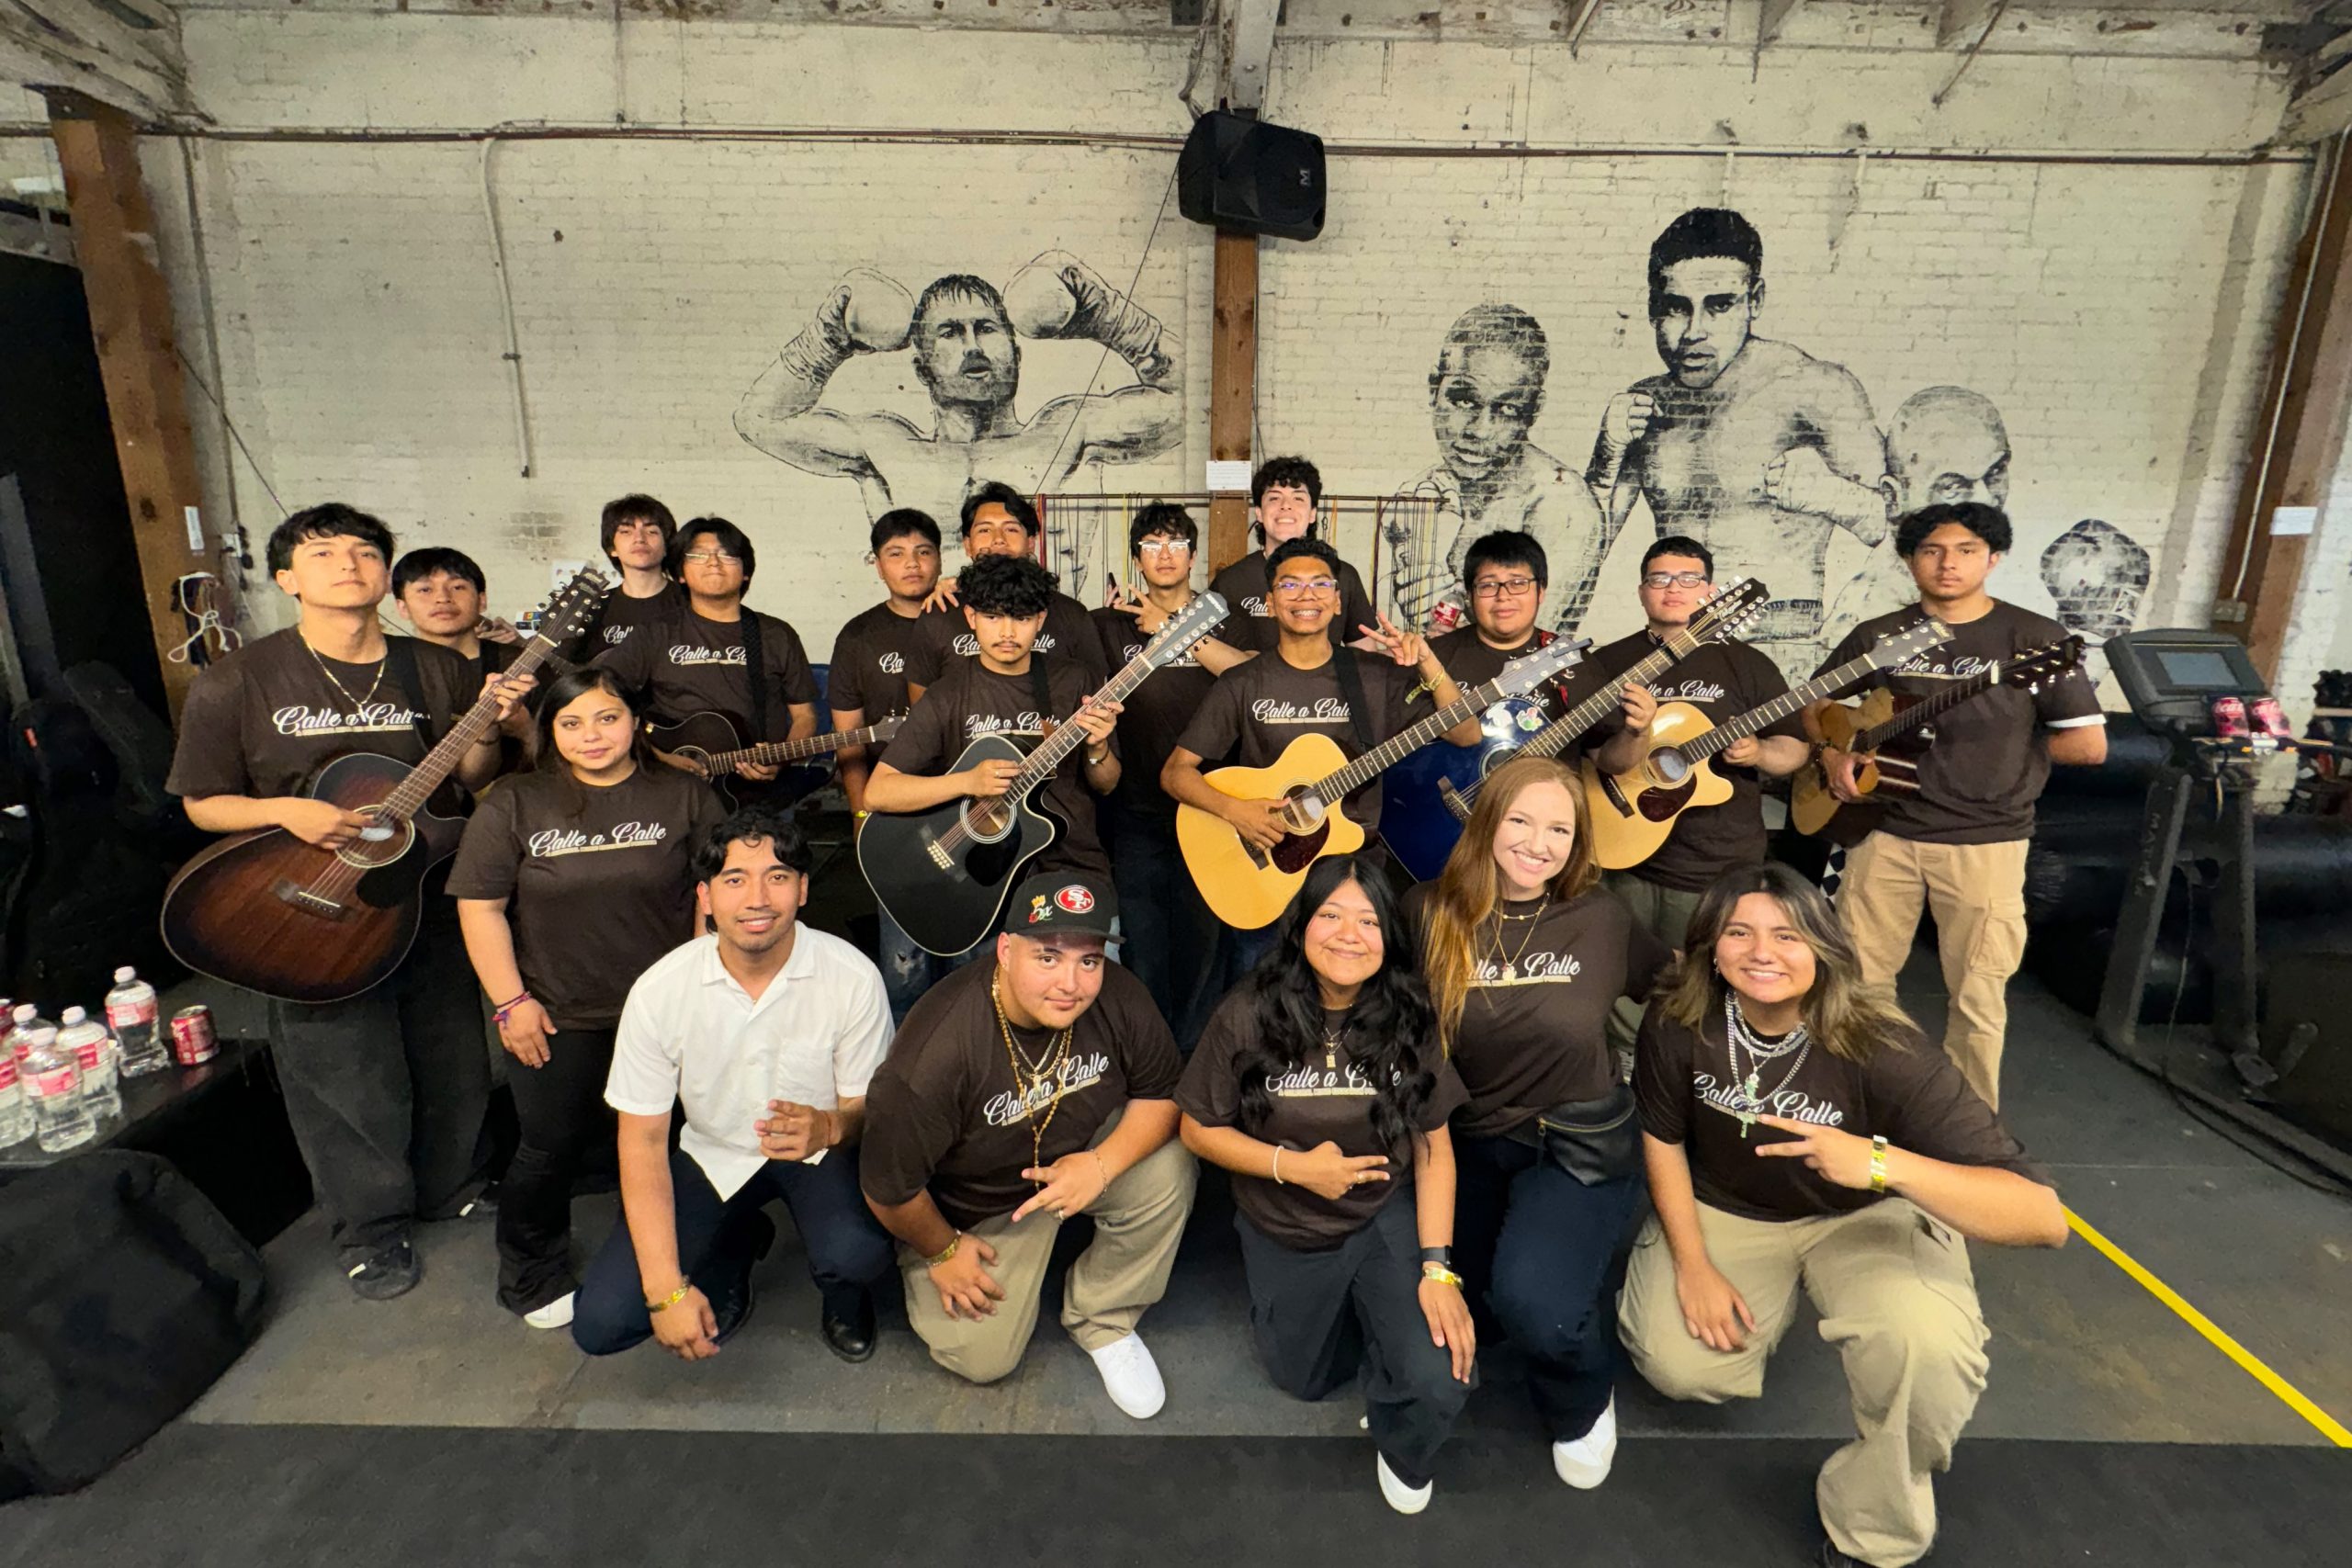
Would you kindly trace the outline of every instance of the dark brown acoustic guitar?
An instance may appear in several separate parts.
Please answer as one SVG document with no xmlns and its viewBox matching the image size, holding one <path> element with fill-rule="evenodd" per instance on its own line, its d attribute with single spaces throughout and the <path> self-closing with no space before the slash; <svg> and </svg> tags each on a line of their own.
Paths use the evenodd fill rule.
<svg viewBox="0 0 2352 1568">
<path fill-rule="evenodd" d="M 336 851 L 312 846 L 283 829 L 256 829 L 225 838 L 184 864 L 166 890 L 162 913 L 162 936 L 172 953 L 195 972 L 288 1001 L 315 1005 L 349 999 L 396 972 L 413 945 L 420 918 L 421 884 L 429 869 L 456 852 L 464 818 L 434 811 L 429 803 L 469 750 L 496 721 L 495 696 L 486 694 L 414 767 L 377 753 L 356 752 L 331 759 L 303 792 L 373 818 L 360 839 Z M 535 674 L 558 647 L 580 635 L 608 589 L 594 570 L 579 573 L 549 601 L 537 629 L 504 675 Z"/>
</svg>

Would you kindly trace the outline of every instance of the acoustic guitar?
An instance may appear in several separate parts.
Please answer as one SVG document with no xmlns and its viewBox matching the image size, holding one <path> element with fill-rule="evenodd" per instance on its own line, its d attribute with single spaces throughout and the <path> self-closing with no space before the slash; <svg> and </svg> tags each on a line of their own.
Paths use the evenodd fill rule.
<svg viewBox="0 0 2352 1568">
<path fill-rule="evenodd" d="M 1477 775 L 1467 781 L 1449 780 L 1438 787 L 1441 802 L 1454 826 L 1446 846 L 1448 852 L 1474 807 L 1487 774 L 1514 757 L 1553 758 L 1617 710 L 1626 688 L 1648 684 L 1705 645 L 1727 639 L 1770 599 L 1768 587 L 1756 579 L 1741 578 L 1729 584 L 1695 612 L 1687 624 L 1663 637 L 1658 647 L 1564 715 L 1504 747 L 1481 750 Z"/>
<path fill-rule="evenodd" d="M 1271 924 L 1287 908 L 1317 859 L 1353 852 L 1365 841 L 1365 830 L 1339 806 L 1345 796 L 1465 719 L 1508 697 L 1523 695 L 1556 677 L 1582 658 L 1589 639 L 1559 637 L 1351 762 L 1329 737 L 1306 733 L 1291 741 L 1269 768 L 1225 767 L 1204 774 L 1207 783 L 1227 795 L 1245 800 L 1287 801 L 1285 838 L 1269 850 L 1251 845 L 1223 818 L 1187 804 L 1179 804 L 1175 829 L 1184 862 L 1210 910 L 1230 927 L 1253 930 Z"/>
<path fill-rule="evenodd" d="M 315 847 L 282 829 L 257 829 L 226 837 L 187 862 L 166 888 L 161 919 L 164 944 L 188 969 L 287 1001 L 315 1005 L 360 995 L 396 972 L 413 945 L 420 917 L 420 886 L 428 869 L 456 852 L 464 817 L 435 812 L 428 804 L 469 749 L 496 723 L 496 697 L 486 692 L 415 767 L 368 751 L 346 754 L 325 762 L 302 793 L 372 818 L 358 840 L 336 851 Z M 503 675 L 536 674 L 556 649 L 581 634 L 609 588 L 596 571 L 575 575 L 547 604 L 537 631 Z"/>
<path fill-rule="evenodd" d="M 2070 636 L 2004 659 L 1925 696 L 1902 695 L 1883 689 L 1868 692 L 1856 706 L 1834 705 L 1822 711 L 1820 724 L 1825 746 L 1857 754 L 1856 784 L 1859 793 L 1917 793 L 1918 762 L 1935 739 L 1932 719 L 1996 686 L 2035 692 L 2079 669 L 2086 649 L 2083 638 Z M 1792 780 L 1791 820 L 1801 830 L 1851 848 L 1883 820 L 1884 807 L 1871 802 L 1843 803 L 1830 791 L 1825 765 L 1817 759 L 1807 763 Z"/>
<path fill-rule="evenodd" d="M 1619 773 L 1602 773 L 1589 756 L 1582 765 L 1586 813 L 1596 861 L 1606 870 L 1627 869 L 1646 860 L 1665 843 L 1682 810 L 1716 806 L 1732 797 L 1731 784 L 1713 771 L 1710 759 L 1725 748 L 1826 697 L 1835 696 L 1874 671 L 1893 667 L 1951 638 L 1949 629 L 1929 620 L 1881 638 L 1865 652 L 1717 727 L 1695 705 L 1677 701 L 1661 705 L 1641 738 L 1641 756 L 1633 767 Z"/>
<path fill-rule="evenodd" d="M 1005 900 L 1023 872 L 1066 829 L 1034 798 L 1086 736 L 1080 726 L 1064 721 L 1029 751 L 1006 736 L 983 734 L 971 741 L 949 772 L 967 772 L 984 761 L 1005 760 L 1021 764 L 1002 795 L 987 801 L 965 796 L 917 813 L 873 813 L 864 821 L 856 839 L 858 863 L 879 903 L 917 944 L 933 954 L 957 957 L 997 931 Z M 1155 671 L 1173 661 L 1214 631 L 1229 613 L 1224 597 L 1204 592 L 1170 620 L 1095 695 L 1122 702 Z"/>
<path fill-rule="evenodd" d="M 740 803 L 725 782 L 746 766 L 789 766 L 849 747 L 888 741 L 903 725 L 903 716 L 892 716 L 856 729 L 822 733 L 797 740 L 761 742 L 746 746 L 731 720 L 722 714 L 704 711 L 672 725 L 650 727 L 647 739 L 655 750 L 694 764 L 730 808 Z M 827 772 L 809 768 L 814 778 L 795 782 L 789 773 L 779 777 L 773 792 L 795 798 L 822 785 Z"/>
</svg>

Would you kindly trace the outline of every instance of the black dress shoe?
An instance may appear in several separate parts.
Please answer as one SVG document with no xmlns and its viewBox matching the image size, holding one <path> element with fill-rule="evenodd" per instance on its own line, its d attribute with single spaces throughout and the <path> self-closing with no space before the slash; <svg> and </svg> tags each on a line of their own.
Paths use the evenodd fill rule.
<svg viewBox="0 0 2352 1568">
<path fill-rule="evenodd" d="M 414 1288 L 421 1279 L 422 1266 L 410 1240 L 402 1239 L 389 1244 L 359 1265 L 345 1270 L 355 1294 L 365 1300 L 382 1301 L 393 1299 Z"/>
<path fill-rule="evenodd" d="M 755 1303 L 755 1293 L 749 1265 L 732 1280 L 722 1286 L 711 1301 L 716 1323 L 714 1343 L 723 1345 L 748 1322 Z"/>
<path fill-rule="evenodd" d="M 876 1323 L 874 1304 L 869 1297 L 862 1299 L 853 1316 L 843 1318 L 826 1311 L 821 1317 L 820 1331 L 827 1348 L 843 1360 L 854 1363 L 868 1359 L 874 1353 L 876 1342 Z"/>
</svg>

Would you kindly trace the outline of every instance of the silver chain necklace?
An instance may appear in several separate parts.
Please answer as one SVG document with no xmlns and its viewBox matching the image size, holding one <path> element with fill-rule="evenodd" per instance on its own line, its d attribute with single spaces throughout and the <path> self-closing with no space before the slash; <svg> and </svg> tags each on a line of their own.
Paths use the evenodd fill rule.
<svg viewBox="0 0 2352 1568">
<path fill-rule="evenodd" d="M 1727 994 L 1724 1004 L 1732 1093 L 1743 1139 L 1747 1138 L 1758 1117 L 1790 1087 L 1807 1056 L 1811 1042 L 1808 1030 L 1802 1022 L 1779 1041 L 1767 1043 L 1758 1037 L 1745 1019 L 1735 997 Z M 1794 1061 L 1769 1097 L 1760 1092 L 1760 1075 L 1763 1066 L 1794 1053 Z M 1740 1055 L 1745 1051 L 1751 1064 L 1743 1078 L 1740 1068 Z"/>
</svg>

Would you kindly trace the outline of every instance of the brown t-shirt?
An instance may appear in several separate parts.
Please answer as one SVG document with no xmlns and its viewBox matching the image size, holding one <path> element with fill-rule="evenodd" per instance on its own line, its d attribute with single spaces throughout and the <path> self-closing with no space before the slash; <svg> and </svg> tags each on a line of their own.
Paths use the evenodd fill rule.
<svg viewBox="0 0 2352 1568">
<path fill-rule="evenodd" d="M 2051 769 L 2043 728 L 2104 722 L 2091 679 L 2078 670 L 2034 693 L 1996 685 L 1933 719 L 1934 741 L 1920 762 L 1917 793 L 1878 792 L 1871 798 L 1885 808 L 1883 829 L 1894 836 L 1923 842 L 1976 845 L 2030 838 L 2038 801 Z M 1914 656 L 1892 671 L 1876 671 L 1855 691 L 1886 688 L 1903 695 L 1928 696 L 2000 660 L 2064 637 L 2066 628 L 2046 617 L 1996 600 L 1991 611 L 1973 621 L 1951 626 L 1952 640 Z M 1915 604 L 1857 625 L 1827 658 L 1824 669 L 1857 657 L 1882 636 L 1916 625 L 1924 613 Z"/>
<path fill-rule="evenodd" d="M 660 592 L 648 597 L 632 597 L 616 586 L 605 598 L 598 612 L 573 649 L 571 657 L 583 661 L 628 639 L 637 630 L 690 613 L 688 597 L 683 588 L 673 582 L 666 582 Z"/>
<path fill-rule="evenodd" d="M 288 627 L 233 650 L 198 673 L 184 707 L 167 789 L 183 798 L 232 795 L 269 798 L 297 794 L 321 764 L 345 753 L 372 752 L 414 765 L 426 754 L 408 696 L 389 664 L 351 664 L 325 660 L 326 673 L 294 627 Z M 436 743 L 481 695 L 469 661 L 450 649 L 415 638 L 397 638 L 414 652 L 424 726 Z"/>
<path fill-rule="evenodd" d="M 1017 1208 L 1038 1190 L 1021 1171 L 1091 1146 L 1107 1121 L 1131 1100 L 1172 1100 L 1182 1066 L 1173 1039 L 1141 982 L 1119 964 L 1105 964 L 1100 995 L 1075 1023 L 1068 1057 L 1058 1076 L 1058 1104 L 1048 1092 L 1024 1106 L 1018 1100 L 1031 1064 L 1046 1058 L 1057 1035 L 1046 1030 L 1013 1030 L 1014 1042 L 1025 1062 L 1018 1086 L 989 994 L 998 965 L 987 959 L 957 970 L 923 995 L 897 1031 L 888 1056 L 869 1085 L 859 1168 L 863 1190 L 878 1204 L 900 1205 L 926 1190 L 949 1223 L 962 1229 Z M 1041 1147 L 1033 1141 L 1033 1123 L 1043 1123 Z"/>
<path fill-rule="evenodd" d="M 1306 733 L 1329 737 L 1350 761 L 1363 754 L 1336 666 L 1338 659 L 1355 660 L 1371 712 L 1366 728 L 1374 746 L 1386 741 L 1416 720 L 1412 694 L 1420 679 L 1418 670 L 1400 666 L 1385 656 L 1340 647 L 1323 665 L 1308 671 L 1295 668 L 1276 649 L 1232 668 L 1216 680 L 1177 742 L 1213 766 L 1224 761 L 1256 769 L 1272 765 L 1291 741 Z M 1346 813 L 1369 832 L 1377 825 L 1381 806 L 1381 782 L 1377 775 L 1344 798 Z"/>
<path fill-rule="evenodd" d="M 1632 874 L 1664 887 L 1690 891 L 1704 890 L 1728 869 L 1759 863 L 1766 858 L 1768 839 L 1762 818 L 1760 775 L 1755 768 L 1727 764 L 1719 751 L 1710 761 L 1714 772 L 1731 786 L 1731 797 L 1717 806 L 1686 807 L 1657 852 L 1632 870 Z M 1694 707 L 1718 727 L 1789 691 L 1788 683 L 1773 660 L 1752 646 L 1735 640 L 1707 643 L 1662 674 L 1651 688 L 1660 705 L 1677 702 Z M 1570 673 L 1569 705 L 1580 703 L 1659 648 L 1646 628 L 1598 649 Z M 1581 753 L 1589 757 L 1624 729 L 1623 707 L 1614 707 L 1580 739 Z M 1806 739 L 1800 711 L 1757 731 L 1758 738 Z"/>
<path fill-rule="evenodd" d="M 935 683 L 951 659 L 977 660 L 978 640 L 961 605 L 952 605 L 919 617 L 908 649 L 906 670 L 907 683 L 926 688 Z M 1043 626 L 1033 645 L 1033 652 L 1053 661 L 1074 659 L 1086 676 L 1085 690 L 1090 694 L 1108 679 L 1101 647 L 1085 606 L 1069 595 L 1057 592 L 1050 603 Z"/>
<path fill-rule="evenodd" d="M 1067 721 L 1092 689 L 1083 670 L 1071 660 L 1035 660 L 1032 671 L 1043 670 L 1051 703 L 1050 714 L 1039 714 L 1033 673 L 1006 676 L 990 671 L 978 659 L 956 660 L 908 713 L 906 723 L 889 743 L 887 760 L 899 772 L 933 778 L 951 771 L 967 745 L 983 734 L 1003 735 L 1029 751 L 1045 737 L 1045 720 Z M 1039 793 L 1042 805 L 1062 822 L 1063 831 L 1031 868 L 1036 871 L 1069 869 L 1108 874 L 1111 868 L 1099 839 L 1092 790 L 1084 778 L 1086 743 L 1075 747 Z"/>
<path fill-rule="evenodd" d="M 1467 1136 L 1502 1136 L 1558 1104 L 1597 1099 L 1609 1092 L 1615 1067 L 1604 1036 L 1605 1021 L 1619 997 L 1645 999 L 1672 960 L 1672 951 L 1607 892 L 1597 888 L 1569 902 L 1504 901 L 1499 937 L 1492 917 L 1474 937 L 1478 954 L 1451 1058 L 1469 1097 L 1457 1130 Z M 1407 893 L 1406 907 L 1414 932 L 1424 931 L 1433 884 L 1422 884 Z"/>
<path fill-rule="evenodd" d="M 1271 603 L 1271 574 L 1266 552 L 1253 549 L 1216 574 L 1210 586 L 1227 600 L 1231 612 L 1215 635 L 1238 650 L 1270 652 L 1278 646 L 1280 636 Z M 1329 626 L 1334 643 L 1349 643 L 1362 636 L 1361 626 L 1378 625 L 1376 613 L 1354 566 L 1342 560 L 1337 575 L 1340 587 L 1340 609 Z"/>
<path fill-rule="evenodd" d="M 1447 671 L 1465 692 L 1498 678 L 1510 664 L 1541 649 L 1546 640 L 1533 629 L 1516 648 L 1498 650 L 1482 639 L 1474 625 L 1431 638 L 1429 645 Z M 1547 723 L 1563 716 L 1566 710 L 1562 702 L 1564 681 L 1552 682 L 1526 694 L 1542 705 L 1542 720 Z M 1572 672 L 1582 665 L 1570 666 Z"/>
<path fill-rule="evenodd" d="M 559 1028 L 606 1029 L 616 1023 L 631 985 L 649 965 L 693 935 L 692 852 L 700 837 L 726 815 L 710 785 L 680 769 L 642 766 L 616 786 L 589 788 L 563 774 L 540 770 L 510 779 L 486 795 L 468 824 L 447 887 L 454 898 L 509 900 L 506 912 L 524 983 Z"/>
<path fill-rule="evenodd" d="M 1644 1131 L 1661 1142 L 1684 1145 L 1699 1201 L 1740 1217 L 1775 1222 L 1852 1213 L 1878 1201 L 1878 1194 L 1832 1185 L 1792 1158 L 1758 1156 L 1756 1147 L 1787 1136 L 1759 1122 L 1741 1133 L 1745 1091 L 1736 1094 L 1722 1013 L 1712 1008 L 1699 1032 L 1667 1017 L 1654 1001 L 1636 1038 L 1635 1088 Z M 1952 1164 L 2003 1168 L 2052 1184 L 1942 1051 L 1912 1030 L 1858 1065 L 1812 1043 L 1798 1065 L 1781 1059 L 1755 1067 L 1765 1113 L 1815 1123 L 1867 1138 L 1883 1134 L 1898 1148 Z M 1743 1058 L 1740 1077 L 1752 1068 Z"/>
<path fill-rule="evenodd" d="M 1176 803 L 1160 789 L 1159 778 L 1164 763 L 1217 679 L 1199 664 L 1192 649 L 1182 656 L 1152 671 L 1125 700 L 1116 732 L 1121 740 L 1122 778 L 1114 795 L 1121 807 L 1137 819 L 1172 825 Z M 1150 639 L 1141 633 L 1134 617 L 1111 607 L 1095 610 L 1092 618 L 1108 668 L 1117 671 L 1140 653 Z"/>
<path fill-rule="evenodd" d="M 1240 1213 L 1272 1240 L 1297 1251 L 1321 1251 L 1335 1247 L 1373 1219 L 1388 1201 L 1408 1198 L 1413 1188 L 1413 1140 L 1408 1136 L 1384 1149 L 1374 1134 L 1370 1114 L 1375 1089 L 1343 1042 L 1328 1054 L 1319 1045 L 1295 1068 L 1266 1075 L 1270 1112 L 1250 1134 L 1288 1151 L 1306 1151 L 1330 1141 L 1347 1156 L 1386 1155 L 1389 1180 L 1354 1186 L 1337 1201 L 1325 1199 L 1300 1186 L 1235 1172 L 1230 1185 Z M 1245 988 L 1229 994 L 1216 1010 L 1185 1068 L 1175 1097 L 1181 1110 L 1206 1127 L 1241 1126 L 1240 1058 L 1254 1049 L 1259 1037 L 1252 999 Z M 1463 1087 L 1451 1066 L 1439 1057 L 1432 1042 L 1423 1047 L 1424 1057 L 1434 1065 L 1435 1084 L 1417 1122 L 1424 1134 L 1442 1125 L 1464 1100 Z M 1327 1038 L 1340 1030 L 1346 1012 L 1327 1010 L 1322 1022 Z"/>
<path fill-rule="evenodd" d="M 899 615 L 886 601 L 862 613 L 844 625 L 835 639 L 827 671 L 827 704 L 832 710 L 862 712 L 868 725 L 909 709 L 907 670 L 922 617 Z"/>
<path fill-rule="evenodd" d="M 792 704 L 815 704 L 818 696 L 814 675 L 797 631 L 786 622 L 745 608 L 741 613 L 755 623 L 763 660 L 766 719 L 764 733 L 754 733 L 741 622 L 714 622 L 688 609 L 661 622 L 649 624 L 595 660 L 627 682 L 649 693 L 651 712 L 662 721 L 677 722 L 706 712 L 726 716 L 744 742 L 782 739 L 790 733 Z"/>
</svg>

